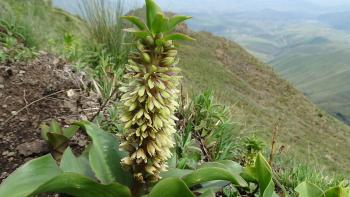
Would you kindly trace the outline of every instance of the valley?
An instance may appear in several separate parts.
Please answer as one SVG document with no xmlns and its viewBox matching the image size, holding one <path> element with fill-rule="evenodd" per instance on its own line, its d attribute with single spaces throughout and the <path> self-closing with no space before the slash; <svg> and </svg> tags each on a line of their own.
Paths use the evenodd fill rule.
<svg viewBox="0 0 350 197">
<path fill-rule="evenodd" d="M 198 31 L 208 31 L 235 41 L 243 46 L 247 51 L 256 56 L 261 60 L 269 64 L 284 78 L 293 84 L 307 96 L 316 104 L 347 124 L 350 124 L 350 89 L 348 85 L 350 82 L 350 31 L 348 31 L 350 24 L 346 21 L 347 12 L 323 13 L 323 10 L 318 13 L 310 12 L 280 11 L 269 9 L 264 9 L 259 11 L 249 11 L 233 13 L 223 13 L 219 15 L 198 13 L 189 13 L 195 16 L 193 21 L 190 23 L 190 27 Z"/>
</svg>

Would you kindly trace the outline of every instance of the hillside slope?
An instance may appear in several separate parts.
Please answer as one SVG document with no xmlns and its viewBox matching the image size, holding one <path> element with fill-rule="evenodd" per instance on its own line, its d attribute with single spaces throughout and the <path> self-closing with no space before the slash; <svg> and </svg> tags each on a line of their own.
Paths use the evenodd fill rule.
<svg viewBox="0 0 350 197">
<path fill-rule="evenodd" d="M 348 102 L 350 98 L 350 89 L 348 86 L 350 77 L 350 73 L 343 70 L 349 67 L 350 53 L 348 23 L 347 17 L 350 12 L 331 12 L 332 8 L 327 8 L 328 14 L 313 13 L 307 12 L 279 11 L 271 9 L 266 9 L 261 11 L 247 12 L 236 12 L 216 14 L 204 13 L 189 13 L 195 17 L 189 24 L 192 29 L 208 31 L 235 41 L 260 59 L 271 64 L 282 77 L 292 83 L 299 90 L 306 94 L 314 103 L 320 107 L 346 123 L 350 125 L 350 106 Z"/>
<path fill-rule="evenodd" d="M 315 103 L 336 117 L 348 124 L 350 124 L 350 107 L 349 103 L 350 97 L 350 88 L 348 85 L 350 81 L 350 70 L 349 66 L 350 56 L 350 47 L 344 47 L 342 48 L 329 43 L 328 45 L 302 46 L 292 49 L 294 52 L 287 51 L 283 54 L 281 54 L 281 58 L 277 57 L 274 61 L 271 62 L 282 76 L 295 85 L 298 89 L 302 91 Z M 315 54 L 303 53 L 303 51 L 309 51 L 311 50 L 315 51 Z"/>
<path fill-rule="evenodd" d="M 304 95 L 274 73 L 271 67 L 260 62 L 235 43 L 208 33 L 199 32 L 192 35 L 198 40 L 193 43 L 186 43 L 181 50 L 181 66 L 185 77 L 184 86 L 191 92 L 196 92 L 208 88 L 213 89 L 220 101 L 230 106 L 233 120 L 244 124 L 241 134 L 255 132 L 269 142 L 271 138 L 272 129 L 278 124 L 278 142 L 286 147 L 287 152 L 293 154 L 296 159 L 314 161 L 332 171 L 349 171 L 350 154 L 347 152 L 350 148 L 350 128 L 316 107 L 306 99 Z"/>
</svg>

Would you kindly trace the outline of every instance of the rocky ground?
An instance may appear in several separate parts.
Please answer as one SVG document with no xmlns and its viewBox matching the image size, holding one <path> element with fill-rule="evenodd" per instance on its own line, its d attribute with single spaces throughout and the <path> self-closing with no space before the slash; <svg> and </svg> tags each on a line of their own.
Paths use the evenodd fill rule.
<svg viewBox="0 0 350 197">
<path fill-rule="evenodd" d="M 88 85 L 85 81 L 83 73 L 74 72 L 67 62 L 48 54 L 41 52 L 36 59 L 28 63 L 10 63 L 0 64 L 0 169 L 0 182 L 22 164 L 31 159 L 49 153 L 51 149 L 46 142 L 41 139 L 40 134 L 40 125 L 44 122 L 48 122 L 54 119 L 64 125 L 67 125 L 78 119 L 87 119 L 98 111 L 99 105 L 97 97 L 86 90 Z M 86 145 L 87 140 L 83 133 L 78 133 L 74 137 L 70 145 L 76 150 L 82 149 Z"/>
</svg>

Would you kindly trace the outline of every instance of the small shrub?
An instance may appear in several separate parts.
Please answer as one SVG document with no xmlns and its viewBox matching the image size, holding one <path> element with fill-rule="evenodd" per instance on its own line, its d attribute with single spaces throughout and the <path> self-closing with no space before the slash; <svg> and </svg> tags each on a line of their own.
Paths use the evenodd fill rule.
<svg viewBox="0 0 350 197">
<path fill-rule="evenodd" d="M 317 185 L 320 189 L 325 190 L 331 187 L 335 187 L 341 183 L 344 179 L 343 177 L 338 176 L 334 176 L 326 175 L 328 174 L 320 169 L 321 168 L 314 167 L 307 165 L 293 162 L 293 164 L 288 167 L 284 166 L 283 168 L 279 169 L 278 168 L 276 172 L 278 178 L 282 185 L 284 185 L 286 188 L 291 194 L 296 196 L 296 194 L 294 190 L 298 185 L 304 181 Z"/>
<path fill-rule="evenodd" d="M 25 31 L 22 29 L 26 29 L 21 26 L 15 21 L 11 20 L 7 20 L 1 19 L 0 22 L 0 62 L 4 63 L 5 62 L 11 62 L 26 61 L 33 58 L 35 56 L 34 49 L 35 48 L 28 48 L 27 43 L 28 39 L 28 35 L 24 34 Z"/>
</svg>

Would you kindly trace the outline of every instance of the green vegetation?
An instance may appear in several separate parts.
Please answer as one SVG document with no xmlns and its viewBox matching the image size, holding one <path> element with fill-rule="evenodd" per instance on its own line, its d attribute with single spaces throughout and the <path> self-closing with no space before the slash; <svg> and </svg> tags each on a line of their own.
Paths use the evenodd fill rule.
<svg viewBox="0 0 350 197">
<path fill-rule="evenodd" d="M 22 40 L 23 46 L 32 47 L 34 51 L 42 49 L 58 54 L 76 64 L 76 68 L 87 72 L 92 76 L 94 89 L 101 98 L 107 114 L 95 114 L 93 122 L 82 121 L 65 128 L 54 122 L 49 125 L 42 125 L 42 136 L 51 146 L 53 153 L 30 161 L 18 169 L 0 185 L 0 196 L 19 197 L 35 195 L 41 193 L 54 192 L 77 196 L 137 196 L 146 195 L 151 197 L 166 196 L 250 196 L 273 197 L 279 196 L 322 197 L 346 197 L 350 194 L 349 187 L 343 177 L 334 176 L 334 172 L 348 177 L 350 157 L 347 153 L 350 145 L 346 142 L 350 135 L 350 128 L 318 109 L 288 83 L 277 76 L 269 66 L 262 63 L 231 41 L 202 32 L 194 33 L 182 26 L 173 32 L 176 25 L 189 18 L 180 16 L 166 18 L 152 0 L 147 0 L 147 23 L 133 16 L 124 17 L 139 28 L 125 29 L 134 34 L 132 49 L 122 46 L 127 40 L 120 31 L 126 26 L 104 9 L 95 9 L 101 4 L 93 0 L 84 10 L 93 16 L 87 22 L 67 14 L 74 22 L 73 26 L 88 28 L 91 32 L 84 36 L 73 29 L 59 33 L 49 27 L 52 37 L 36 38 L 62 42 L 57 45 L 27 44 Z M 76 156 L 67 143 L 80 128 L 92 141 L 82 154 Z M 33 29 L 27 29 L 31 34 L 21 34 L 21 25 L 14 24 L 14 28 L 0 35 L 28 40 L 41 35 Z M 179 48 L 180 67 L 184 76 L 181 92 L 176 89 L 179 82 L 177 63 L 177 46 L 172 40 L 191 40 L 192 36 L 197 42 L 183 42 Z M 62 10 L 53 23 L 60 27 L 70 23 L 60 16 L 65 14 Z M 47 4 L 29 4 L 35 6 L 50 7 L 47 12 L 48 16 L 57 11 Z M 12 10 L 21 8 L 23 1 L 11 1 Z M 278 143 L 269 150 L 267 145 L 272 140 Z M 117 108 L 113 99 L 120 101 L 121 107 Z M 124 95 L 117 94 L 119 84 Z M 127 53 L 130 59 L 124 69 Z M 188 93 L 193 94 L 192 99 L 186 99 Z M 269 162 L 263 157 L 270 153 Z M 114 20 L 107 26 L 105 20 Z M 85 39 L 94 41 L 85 45 Z M 18 13 L 18 20 L 25 16 Z M 117 16 L 122 14 L 119 6 Z M 124 72 L 123 84 L 120 77 Z M 177 99 L 176 95 L 181 93 L 181 98 Z M 117 46 L 114 50 L 111 41 Z M 215 91 L 204 91 L 209 88 Z"/>
<path fill-rule="evenodd" d="M 288 80 L 292 82 L 297 88 L 304 92 L 312 101 L 339 119 L 348 124 L 350 123 L 348 102 L 350 89 L 347 85 L 349 82 L 349 77 L 350 72 L 348 64 L 349 60 L 350 49 L 347 45 L 342 48 L 340 43 L 336 44 L 332 43 L 327 45 L 318 45 L 298 47 L 284 53 L 271 62 L 275 66 L 276 70 Z M 314 50 L 315 54 L 302 55 L 302 51 Z"/>
<path fill-rule="evenodd" d="M 272 129 L 279 125 L 277 137 L 278 146 L 284 146 L 283 151 L 293 155 L 297 160 L 317 164 L 328 171 L 336 172 L 340 169 L 348 175 L 349 171 L 348 164 L 350 157 L 348 153 L 349 145 L 347 141 L 350 135 L 350 129 L 342 123 L 316 107 L 299 92 L 273 72 L 272 68 L 262 63 L 248 53 L 238 45 L 225 39 L 214 36 L 207 33 L 190 33 L 198 41 L 190 44 L 186 43 L 180 50 L 183 63 L 179 66 L 182 68 L 187 91 L 197 93 L 208 88 L 215 90 L 215 94 L 219 101 L 229 107 L 234 122 L 239 122 L 241 128 L 233 131 L 234 135 L 250 135 L 254 133 L 270 143 L 272 136 Z"/>
<path fill-rule="evenodd" d="M 101 196 L 102 197 L 123 196 L 127 197 L 132 196 L 136 197 L 141 195 L 133 190 L 131 194 L 129 187 L 134 184 L 130 181 L 131 175 L 122 169 L 119 162 L 125 153 L 115 150 L 118 145 L 118 140 L 112 135 L 100 129 L 91 123 L 82 122 L 77 124 L 88 134 L 92 141 L 92 143 L 87 151 L 78 157 L 75 156 L 70 148 L 66 149 L 58 167 L 55 161 L 49 154 L 28 162 L 17 170 L 0 185 L 0 192 L 1 196 L 16 197 L 29 196 L 47 192 L 55 192 L 67 194 L 79 197 Z M 257 154 L 254 165 L 248 166 L 244 168 L 237 163 L 227 160 L 221 160 L 213 162 L 207 162 L 199 166 L 194 170 L 184 170 L 173 168 L 163 174 L 163 179 L 154 185 L 147 184 L 151 191 L 146 195 L 150 197 L 169 196 L 188 196 L 195 197 L 194 193 L 204 196 L 215 196 L 216 191 L 224 195 L 222 196 L 253 196 L 258 195 L 262 197 L 267 197 L 278 196 L 275 192 L 275 185 L 273 181 L 273 174 L 269 165 L 261 154 Z M 312 197 L 346 197 L 350 191 L 342 184 L 338 186 L 332 187 L 324 191 L 312 183 L 307 182 L 303 182 L 295 189 L 299 196 Z M 33 173 L 41 176 L 32 176 Z M 282 196 L 287 194 L 282 192 Z M 95 182 L 96 178 L 99 182 Z"/>
<path fill-rule="evenodd" d="M 349 84 L 349 55 L 350 51 L 348 39 L 348 24 L 346 19 L 349 12 L 322 14 L 318 17 L 309 16 L 301 11 L 297 13 L 285 11 L 264 10 L 266 11 L 231 13 L 233 14 L 224 13 L 218 16 L 203 13 L 195 15 L 197 19 L 191 22 L 191 27 L 198 29 L 203 29 L 228 38 L 237 42 L 250 52 L 264 61 L 272 65 L 275 70 L 285 79 L 291 83 L 299 90 L 306 94 L 306 96 L 321 108 L 346 123 L 350 125 L 350 109 L 348 103 L 350 90 L 347 84 Z"/>
<path fill-rule="evenodd" d="M 33 58 L 35 55 L 33 48 L 29 48 L 28 43 L 29 36 L 25 34 L 25 28 L 21 26 L 14 21 L 9 21 L 1 20 L 0 23 L 0 49 L 1 47 L 0 56 L 0 63 L 13 62 L 26 61 Z"/>
<path fill-rule="evenodd" d="M 105 0 L 100 1 L 98 0 L 92 0 L 85 2 L 80 5 L 82 16 L 86 21 L 87 27 L 86 29 L 88 34 L 86 39 L 90 41 L 87 45 L 89 51 L 97 53 L 97 55 L 94 55 L 95 59 L 91 58 L 91 62 L 94 67 L 98 66 L 101 62 L 99 60 L 99 56 L 106 56 L 110 58 L 110 63 L 115 65 L 113 66 L 117 68 L 109 68 L 114 69 L 120 68 L 124 64 L 126 59 L 129 52 L 127 43 L 131 40 L 127 40 L 127 36 L 123 30 L 123 24 L 121 20 L 121 15 L 125 12 L 124 7 L 124 1 L 116 1 L 115 3 L 111 3 Z"/>
</svg>

